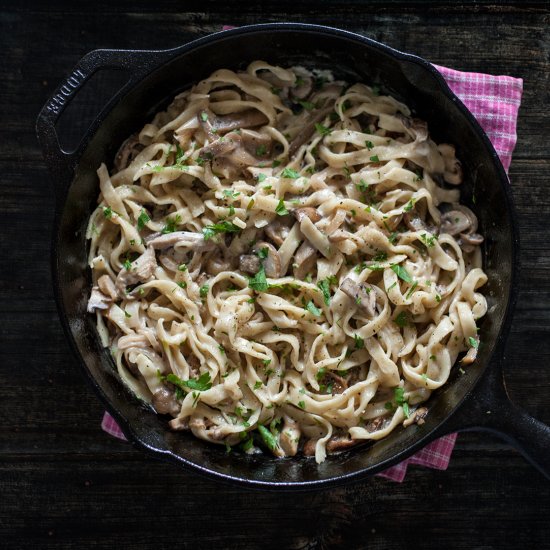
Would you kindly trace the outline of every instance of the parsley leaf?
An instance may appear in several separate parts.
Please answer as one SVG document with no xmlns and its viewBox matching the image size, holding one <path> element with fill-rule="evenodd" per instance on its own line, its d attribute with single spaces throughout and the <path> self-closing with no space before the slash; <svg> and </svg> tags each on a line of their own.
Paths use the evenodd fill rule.
<svg viewBox="0 0 550 550">
<path fill-rule="evenodd" d="M 371 141 L 367 140 L 366 142 L 365 140 L 365 144 L 368 150 L 372 150 L 370 149 L 374 148 L 374 144 Z"/>
<path fill-rule="evenodd" d="M 309 111 L 313 110 L 315 107 L 316 106 L 312 103 L 308 101 L 298 101 L 299 104 L 305 109 Z"/>
<path fill-rule="evenodd" d="M 199 290 L 200 296 L 201 298 L 205 298 L 208 294 L 209 290 L 209 285 L 208 285 L 204 284 L 206 285 L 201 286 Z"/>
<path fill-rule="evenodd" d="M 355 349 L 363 349 L 364 347 L 364 339 L 359 336 L 356 334 L 354 334 L 354 341 Z"/>
<path fill-rule="evenodd" d="M 221 221 L 221 222 L 211 225 L 206 226 L 202 231 L 205 240 L 208 240 L 216 235 L 220 233 L 235 233 L 241 231 L 241 228 L 236 225 L 232 222 L 226 221 Z"/>
<path fill-rule="evenodd" d="M 165 222 L 165 225 L 161 231 L 162 234 L 166 234 L 170 233 L 175 232 L 177 228 L 177 224 L 181 222 L 181 216 L 178 214 L 173 218 L 168 217 Z"/>
<path fill-rule="evenodd" d="M 479 345 L 479 341 L 472 337 L 469 337 L 468 340 L 469 345 L 474 348 L 477 349 Z"/>
<path fill-rule="evenodd" d="M 113 212 L 111 207 L 104 207 L 103 210 L 104 217 L 107 219 L 111 219 L 112 217 L 112 212 Z"/>
<path fill-rule="evenodd" d="M 132 263 L 131 262 L 129 259 L 127 259 L 123 262 L 123 266 L 124 266 L 126 270 L 130 271 Z"/>
<path fill-rule="evenodd" d="M 275 207 L 275 211 L 279 216 L 283 216 L 288 214 L 288 211 L 285 206 L 283 199 L 280 199 L 278 204 L 276 208 Z"/>
<path fill-rule="evenodd" d="M 399 278 L 408 283 L 412 283 L 413 281 L 410 275 L 406 270 L 405 268 L 397 264 L 395 264 L 391 266 L 391 268 L 396 274 Z"/>
<path fill-rule="evenodd" d="M 402 328 L 408 325 L 408 320 L 407 315 L 405 311 L 401 311 L 396 317 L 394 321 L 398 326 Z"/>
<path fill-rule="evenodd" d="M 171 373 L 162 379 L 171 383 L 185 392 L 188 389 L 199 391 L 205 391 L 211 388 L 212 386 L 211 380 L 209 372 L 206 372 L 197 379 L 182 380 L 176 375 Z"/>
<path fill-rule="evenodd" d="M 249 278 L 249 287 L 259 292 L 265 292 L 269 287 L 269 285 L 266 278 L 264 266 L 262 265 L 259 270 L 254 277 Z"/>
<path fill-rule="evenodd" d="M 146 223 L 150 221 L 150 218 L 143 208 L 138 218 L 138 230 L 141 231 L 144 227 Z"/>
<path fill-rule="evenodd" d="M 300 177 L 299 173 L 296 171 L 290 168 L 285 168 L 281 173 L 281 177 L 291 179 L 295 179 L 299 177 Z"/>
<path fill-rule="evenodd" d="M 323 294 L 324 301 L 327 306 L 330 305 L 330 297 L 331 299 L 330 290 L 330 282 L 328 278 L 327 279 L 321 280 L 317 285 L 321 290 Z"/>
<path fill-rule="evenodd" d="M 259 173 L 257 177 L 258 182 L 263 182 L 267 178 L 266 174 L 262 173 Z"/>
<path fill-rule="evenodd" d="M 200 116 L 202 121 L 205 122 L 208 120 L 208 115 L 205 111 L 201 112 Z"/>
<path fill-rule="evenodd" d="M 425 234 L 420 235 L 420 237 L 424 244 L 429 248 L 434 246 L 437 239 L 437 235 L 431 235 L 427 233 L 423 233 Z"/>
<path fill-rule="evenodd" d="M 325 136 L 331 133 L 333 131 L 332 130 L 319 123 L 316 123 L 315 126 L 316 131 L 320 134 L 320 135 Z"/>
<path fill-rule="evenodd" d="M 305 309 L 308 311 L 312 314 L 316 316 L 320 316 L 322 312 L 321 311 L 321 310 L 317 308 L 313 302 L 311 300 L 306 304 Z"/>
<path fill-rule="evenodd" d="M 269 253 L 269 249 L 266 247 L 265 247 L 258 250 L 257 255 L 260 259 L 266 259 Z"/>
<path fill-rule="evenodd" d="M 380 161 L 378 155 L 374 155 L 370 157 L 370 161 L 374 162 L 378 162 Z"/>
</svg>

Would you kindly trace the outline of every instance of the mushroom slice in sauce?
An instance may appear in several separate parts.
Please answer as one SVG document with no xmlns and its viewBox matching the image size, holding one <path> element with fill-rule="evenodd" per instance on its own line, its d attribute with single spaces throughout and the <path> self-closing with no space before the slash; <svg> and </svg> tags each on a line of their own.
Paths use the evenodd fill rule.
<svg viewBox="0 0 550 550">
<path fill-rule="evenodd" d="M 157 266 L 154 249 L 150 246 L 148 246 L 143 254 L 137 258 L 134 262 L 132 262 L 129 270 L 122 268 L 117 277 L 116 282 L 116 287 L 119 293 L 125 293 L 127 286 L 135 284 L 139 282 L 146 282 L 152 277 Z"/>
<path fill-rule="evenodd" d="M 345 450 L 357 445 L 358 441 L 342 436 L 333 436 L 327 441 L 326 446 L 327 453 L 332 453 Z"/>
<path fill-rule="evenodd" d="M 314 113 L 307 123 L 295 137 L 289 145 L 289 156 L 292 157 L 305 142 L 312 136 L 315 131 L 315 125 L 323 120 L 329 113 L 333 111 L 333 105 L 331 102 L 331 105 L 315 112 Z"/>
<path fill-rule="evenodd" d="M 343 292 L 354 301 L 358 308 L 366 312 L 371 317 L 375 315 L 376 297 L 375 293 L 370 285 L 364 285 L 358 284 L 349 278 L 345 278 L 340 287 Z"/>
<path fill-rule="evenodd" d="M 440 232 L 454 236 L 460 233 L 471 233 L 476 231 L 478 225 L 477 218 L 473 212 L 468 208 L 462 205 L 454 204 L 451 209 L 443 213 L 441 217 L 441 225 Z"/>
<path fill-rule="evenodd" d="M 105 310 L 109 308 L 112 301 L 112 299 L 101 292 L 98 287 L 94 286 L 92 289 L 90 297 L 88 301 L 87 308 L 88 313 L 92 313 L 96 310 Z"/>
<path fill-rule="evenodd" d="M 192 250 L 214 249 L 217 245 L 212 241 L 207 241 L 201 233 L 186 231 L 178 231 L 165 234 L 156 233 L 150 236 L 145 239 L 146 244 L 150 247 L 161 250 L 173 247 L 177 245 Z"/>
<path fill-rule="evenodd" d="M 290 233 L 291 227 L 291 218 L 288 216 L 278 218 L 265 227 L 265 232 L 270 239 L 274 243 L 278 246 L 281 246 Z"/>
<path fill-rule="evenodd" d="M 296 279 L 303 280 L 308 273 L 312 270 L 316 263 L 317 259 L 317 251 L 306 239 L 295 253 L 293 265 L 294 271 L 294 276 Z"/>
<path fill-rule="evenodd" d="M 298 423 L 285 414 L 284 419 L 283 428 L 280 435 L 279 444 L 286 456 L 295 456 L 298 449 L 298 445 L 301 433 Z"/>
<path fill-rule="evenodd" d="M 403 423 L 403 426 L 406 427 L 414 423 L 421 425 L 425 423 L 425 419 L 428 413 L 428 409 L 425 407 L 420 407 L 413 412 Z"/>
<path fill-rule="evenodd" d="M 259 251 L 263 249 L 267 249 L 267 256 L 264 261 L 264 265 L 265 273 L 267 277 L 275 278 L 279 278 L 282 274 L 281 267 L 281 260 L 278 252 L 273 245 L 264 241 L 262 241 L 255 244 L 254 249 L 255 251 Z"/>
<path fill-rule="evenodd" d="M 244 254 L 239 256 L 239 270 L 245 273 L 253 275 L 259 271 L 261 263 L 259 258 L 255 255 L 248 254 Z"/>
<path fill-rule="evenodd" d="M 314 223 L 318 222 L 322 218 L 316 208 L 310 207 L 301 207 L 303 208 L 298 208 L 293 211 L 295 217 L 300 223 L 306 216 Z"/>
<path fill-rule="evenodd" d="M 175 393 L 164 387 L 162 387 L 153 394 L 152 400 L 152 404 L 158 414 L 168 414 L 175 416 L 179 413 L 181 406 L 178 402 L 175 396 Z"/>
<path fill-rule="evenodd" d="M 97 282 L 99 289 L 104 295 L 108 296 L 113 300 L 117 299 L 118 295 L 116 287 L 114 282 L 109 275 L 105 274 L 100 277 Z"/>
<path fill-rule="evenodd" d="M 268 118 L 260 111 L 256 109 L 249 109 L 239 112 L 220 116 L 207 109 L 203 109 L 198 114 L 199 123 L 208 129 L 207 132 L 221 135 L 236 129 L 248 128 L 252 128 L 264 125 L 268 122 Z"/>
</svg>

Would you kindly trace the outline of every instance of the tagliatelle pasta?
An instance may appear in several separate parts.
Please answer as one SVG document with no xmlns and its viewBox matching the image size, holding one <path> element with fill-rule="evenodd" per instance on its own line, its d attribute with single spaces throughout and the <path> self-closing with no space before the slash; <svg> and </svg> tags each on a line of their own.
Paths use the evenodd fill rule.
<svg viewBox="0 0 550 550">
<path fill-rule="evenodd" d="M 88 226 L 93 286 L 87 309 L 96 315 L 99 334 L 111 351 L 122 382 L 159 413 L 171 415 L 170 425 L 173 430 L 190 430 L 198 438 L 255 453 L 263 449 L 281 458 L 303 452 L 322 463 L 328 453 L 348 448 L 360 441 L 381 439 L 401 424 L 422 423 L 428 411 L 422 404 L 445 382 L 462 352 L 462 366 L 475 360 L 479 340 L 476 323 L 487 311 L 486 299 L 478 290 L 487 280 L 482 268 L 476 215 L 458 202 L 462 173 L 453 145 L 432 142 L 425 122 L 412 117 L 408 106 L 366 84 L 337 82 L 329 73 L 296 67 L 287 69 L 256 60 L 243 73 L 220 69 L 182 94 L 122 146 L 110 172 L 103 163 L 98 170 L 100 195 Z"/>
</svg>

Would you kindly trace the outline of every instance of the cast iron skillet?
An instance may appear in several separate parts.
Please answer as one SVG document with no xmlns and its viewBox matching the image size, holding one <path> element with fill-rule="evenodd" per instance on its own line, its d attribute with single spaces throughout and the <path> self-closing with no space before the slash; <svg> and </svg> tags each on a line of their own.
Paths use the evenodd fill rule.
<svg viewBox="0 0 550 550">
<path fill-rule="evenodd" d="M 458 430 L 478 429 L 495 433 L 513 445 L 545 475 L 550 478 L 550 428 L 531 417 L 509 401 L 502 376 L 504 346 L 517 293 L 518 236 L 508 179 L 487 136 L 430 63 L 355 34 L 323 26 L 290 23 L 254 25 L 207 36 L 175 49 L 160 51 L 95 50 L 84 57 L 39 113 L 36 131 L 55 185 L 57 208 L 52 247 L 53 279 L 60 316 L 69 341 L 94 387 L 131 442 L 160 458 L 183 465 L 199 473 L 249 486 L 276 489 L 304 489 L 335 485 L 380 471 L 406 458 L 437 437 Z M 472 206 L 480 221 L 480 232 L 485 236 L 484 263 L 490 281 L 485 288 L 490 309 L 481 326 L 481 346 L 477 361 L 462 374 L 455 367 L 448 383 L 431 397 L 426 424 L 398 430 L 379 442 L 330 457 L 321 465 L 303 457 L 279 460 L 271 457 L 226 454 L 224 447 L 208 444 L 182 432 L 174 433 L 167 430 L 167 421 L 140 405 L 122 386 L 116 376 L 110 356 L 100 345 L 92 317 L 85 312 L 91 282 L 86 260 L 85 227 L 99 191 L 95 170 L 103 160 L 110 166 L 121 141 L 140 128 L 177 93 L 219 68 L 243 68 L 255 58 L 286 66 L 297 64 L 333 70 L 339 78 L 375 83 L 413 108 L 418 117 L 427 120 L 434 140 L 455 143 L 466 175 L 462 201 Z M 74 153 L 65 153 L 59 145 L 55 121 L 94 72 L 108 68 L 128 71 L 128 81 L 108 103 L 86 133 Z"/>
</svg>

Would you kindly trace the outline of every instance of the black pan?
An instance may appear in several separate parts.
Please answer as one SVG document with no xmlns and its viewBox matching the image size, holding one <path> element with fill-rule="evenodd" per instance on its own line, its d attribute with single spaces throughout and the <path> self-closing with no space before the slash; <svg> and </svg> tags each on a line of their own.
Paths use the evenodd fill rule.
<svg viewBox="0 0 550 550">
<path fill-rule="evenodd" d="M 53 281 L 62 324 L 80 363 L 111 414 L 115 417 L 129 440 L 155 456 L 218 479 L 275 489 L 310 488 L 335 485 L 380 471 L 408 457 L 434 439 L 453 431 L 477 429 L 494 432 L 510 443 L 550 478 L 550 428 L 534 419 L 509 401 L 502 376 L 504 349 L 517 292 L 518 236 L 508 179 L 492 145 L 476 121 L 428 62 L 355 34 L 327 27 L 291 23 L 255 25 L 215 34 L 174 49 L 162 51 L 95 50 L 84 57 L 40 112 L 37 122 L 37 134 L 54 182 L 57 205 L 52 247 Z M 348 81 L 374 82 L 413 108 L 417 116 L 428 121 L 434 141 L 455 143 L 465 172 L 462 201 L 471 206 L 478 215 L 481 233 L 485 236 L 484 265 L 489 281 L 485 289 L 490 309 L 479 330 L 482 343 L 477 361 L 462 374 L 455 367 L 447 384 L 433 395 L 428 403 L 429 412 L 425 425 L 396 430 L 385 439 L 329 458 L 321 466 L 305 456 L 281 460 L 267 456 L 226 454 L 224 447 L 208 444 L 185 433 L 168 431 L 167 420 L 145 408 L 119 383 L 109 353 L 101 347 L 92 317 L 85 312 L 91 282 L 86 260 L 85 227 L 99 192 L 95 169 L 103 161 L 110 165 L 118 146 L 129 135 L 139 129 L 177 93 L 219 68 L 243 68 L 255 58 L 287 66 L 295 64 L 329 69 Z M 129 78 L 85 133 L 76 151 L 69 154 L 60 149 L 56 128 L 58 117 L 95 72 L 105 69 L 127 70 Z"/>
</svg>

